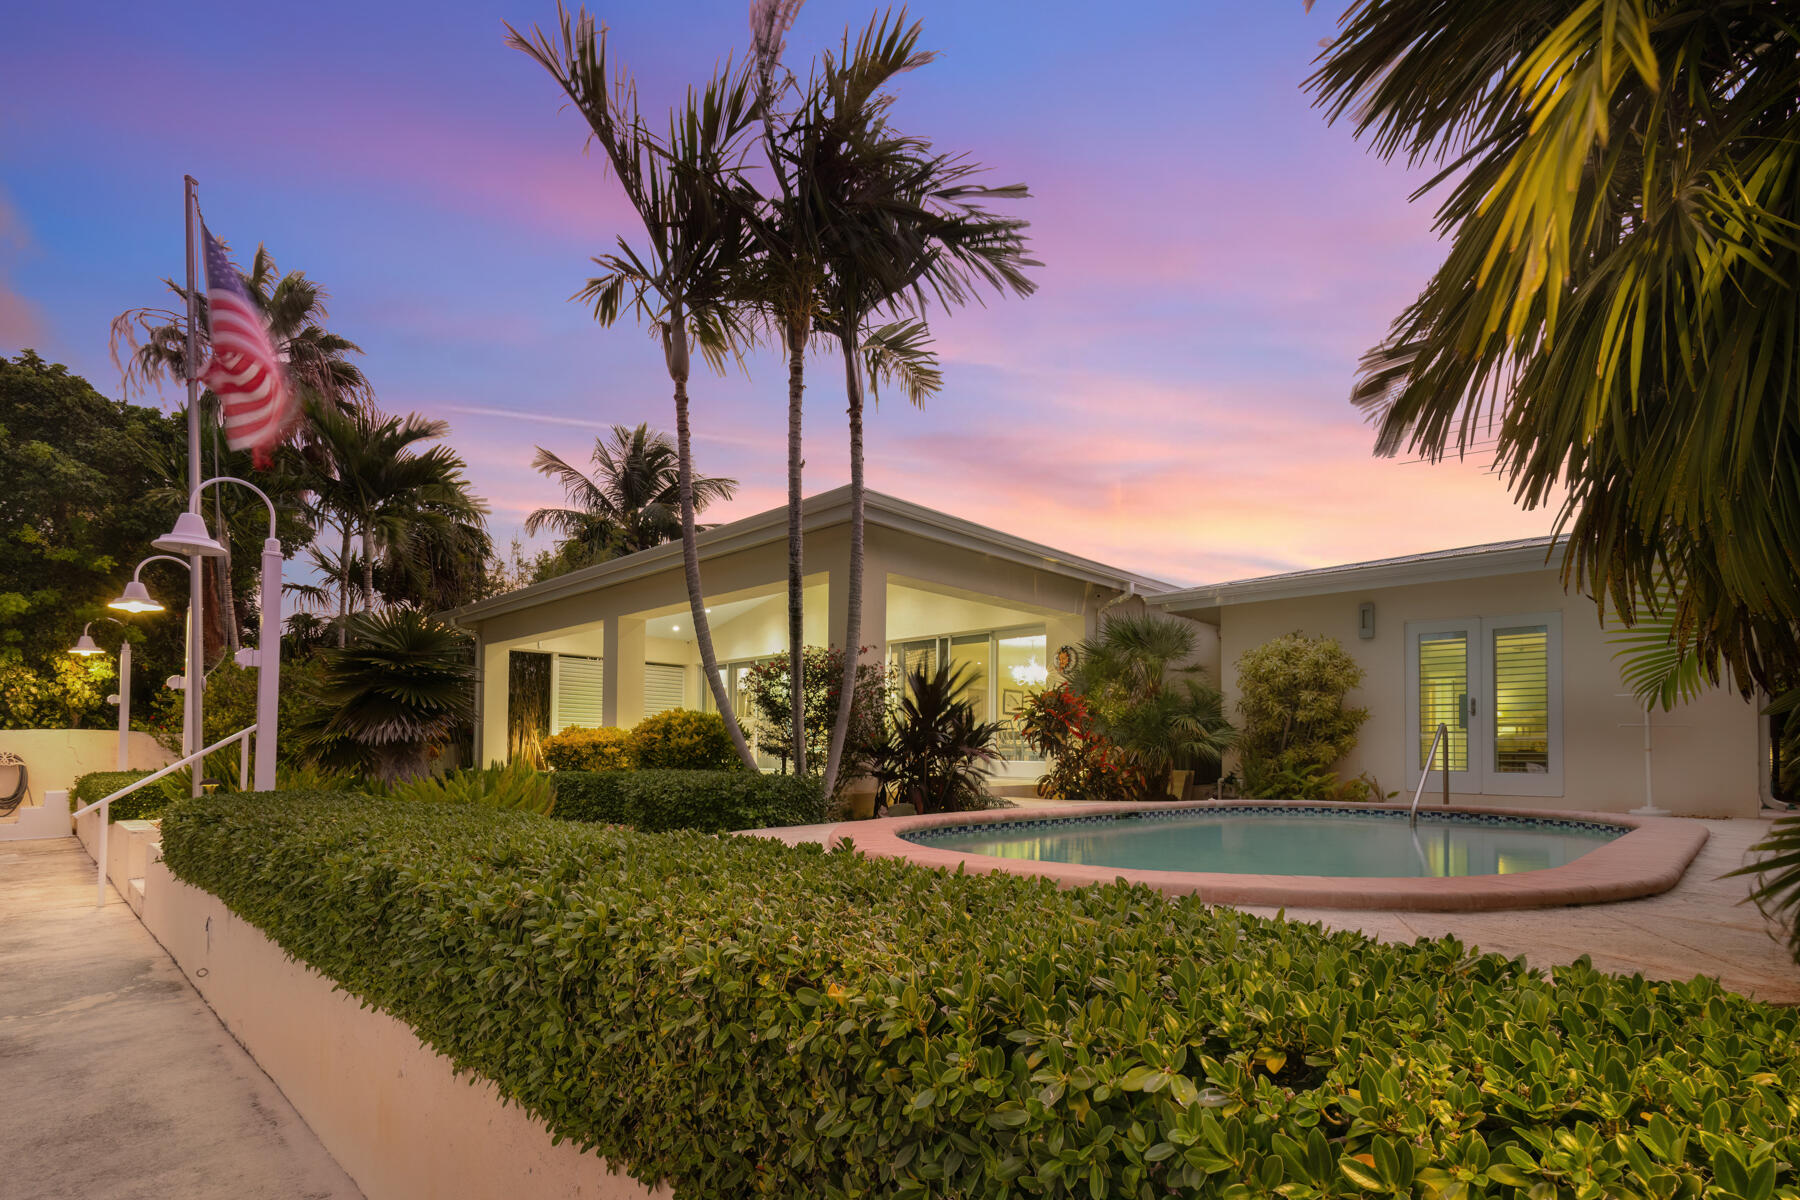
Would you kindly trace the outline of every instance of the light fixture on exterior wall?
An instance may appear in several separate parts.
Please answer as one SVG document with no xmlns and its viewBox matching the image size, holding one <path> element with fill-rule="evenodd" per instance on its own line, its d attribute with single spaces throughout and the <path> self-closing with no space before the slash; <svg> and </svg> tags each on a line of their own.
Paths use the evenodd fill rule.
<svg viewBox="0 0 1800 1200">
<path fill-rule="evenodd" d="M 1359 624 L 1358 637 L 1363 640 L 1371 640 L 1376 636 L 1375 615 L 1375 606 L 1373 602 L 1364 602 L 1359 605 Z"/>
</svg>

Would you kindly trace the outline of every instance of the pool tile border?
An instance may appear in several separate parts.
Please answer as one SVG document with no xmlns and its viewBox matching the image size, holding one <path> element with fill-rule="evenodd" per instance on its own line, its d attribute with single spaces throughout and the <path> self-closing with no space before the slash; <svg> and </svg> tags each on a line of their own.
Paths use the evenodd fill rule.
<svg viewBox="0 0 1800 1200">
<path fill-rule="evenodd" d="M 1406 806 L 1270 801 L 1232 802 L 1197 801 L 1141 805 L 1072 805 L 1053 816 L 1021 818 L 1014 809 L 885 819 L 837 826 L 831 844 L 851 843 L 870 856 L 904 858 L 928 867 L 1039 876 L 1068 887 L 1123 881 L 1150 886 L 1170 895 L 1194 895 L 1207 902 L 1240 906 L 1421 911 L 1490 911 L 1610 902 L 1658 894 L 1674 887 L 1707 840 L 1707 830 L 1695 821 L 1570 810 L 1508 810 L 1470 806 L 1433 806 L 1421 816 L 1450 816 L 1496 824 L 1551 822 L 1627 832 L 1562 866 L 1517 874 L 1440 878 L 1291 876 L 1140 870 L 1003 858 L 930 846 L 931 832 L 986 824 L 1034 828 L 1056 821 L 1102 822 L 1130 813 L 1165 815 L 1228 809 L 1270 813 L 1297 810 L 1332 811 L 1368 817 L 1406 811 Z"/>
</svg>

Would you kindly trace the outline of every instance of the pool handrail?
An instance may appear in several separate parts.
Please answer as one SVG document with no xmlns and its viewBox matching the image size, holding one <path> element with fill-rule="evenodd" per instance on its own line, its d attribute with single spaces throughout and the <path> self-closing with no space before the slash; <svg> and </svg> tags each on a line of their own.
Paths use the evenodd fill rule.
<svg viewBox="0 0 1800 1200">
<path fill-rule="evenodd" d="M 1441 744 L 1447 743 L 1447 724 L 1439 723 L 1421 772 L 1421 776 L 1409 809 L 1409 825 L 1416 826 L 1417 810 Z M 1446 747 L 1442 769 L 1442 785 L 1443 805 L 1448 806 L 1450 802 L 1450 777 L 1449 756 Z"/>
</svg>

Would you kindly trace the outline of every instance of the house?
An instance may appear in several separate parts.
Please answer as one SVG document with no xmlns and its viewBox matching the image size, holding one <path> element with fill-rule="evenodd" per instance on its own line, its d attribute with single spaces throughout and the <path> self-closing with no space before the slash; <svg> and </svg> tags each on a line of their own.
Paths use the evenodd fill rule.
<svg viewBox="0 0 1800 1200">
<path fill-rule="evenodd" d="M 1045 687 L 1054 673 L 1055 652 L 1093 634 L 1108 608 L 1172 590 L 1172 585 L 1011 536 L 891 496 L 866 494 L 862 641 L 864 657 L 911 669 L 945 660 L 973 667 L 979 678 L 970 693 L 983 719 L 1002 721 L 1028 693 Z M 478 648 L 477 762 L 507 758 L 523 739 L 573 726 L 630 725 L 646 715 L 674 707 L 711 709 L 715 703 L 703 683 L 678 542 L 619 558 L 453 611 L 449 619 L 473 632 Z M 706 605 L 719 671 L 737 712 L 747 670 L 787 652 L 787 530 L 785 506 L 709 529 L 698 536 Z M 845 624 L 849 555 L 849 494 L 842 488 L 811 497 L 803 505 L 805 540 L 804 629 L 808 645 L 839 646 Z M 1011 731 L 1001 736 L 996 784 L 1015 789 L 1033 784 L 1044 767 Z M 1216 647 L 1209 627 L 1202 663 L 1216 671 Z"/>
<path fill-rule="evenodd" d="M 1647 761 L 1643 709 L 1622 682 L 1614 649 L 1592 599 L 1564 590 L 1559 543 L 1537 538 L 1273 575 L 1160 593 L 1151 605 L 1217 629 L 1227 711 L 1234 711 L 1237 691 L 1233 665 L 1241 654 L 1273 637 L 1296 631 L 1334 636 L 1362 666 L 1366 676 L 1351 700 L 1370 712 L 1355 749 L 1338 768 L 1343 778 L 1367 772 L 1385 789 L 1412 796 L 1440 724 L 1446 730 L 1453 802 L 1495 806 L 1627 811 L 1645 804 L 1647 767 L 1656 805 L 1682 815 L 1748 817 L 1771 795 L 1769 723 L 1756 706 L 1728 689 L 1715 689 L 1669 713 L 1652 713 Z M 1428 803 L 1441 795 L 1437 759 L 1424 793 Z"/>
<path fill-rule="evenodd" d="M 911 669 L 949 659 L 977 670 L 972 696 L 982 718 L 1004 722 L 1025 695 L 1055 680 L 1057 651 L 1095 633 L 1109 612 L 1146 606 L 1198 624 L 1197 663 L 1219 682 L 1234 713 L 1237 657 L 1268 639 L 1298 630 L 1335 637 L 1364 668 L 1364 683 L 1350 698 L 1371 714 L 1339 775 L 1370 774 L 1384 790 L 1413 794 L 1439 724 L 1445 725 L 1454 801 L 1498 806 L 1627 811 L 1645 804 L 1644 711 L 1626 687 L 1592 600 L 1563 589 L 1556 543 L 1539 537 L 1182 589 L 892 497 L 870 491 L 866 506 L 863 647 L 865 658 Z M 478 649 L 477 761 L 505 760 L 523 741 L 572 726 L 630 725 L 648 714 L 676 707 L 713 708 L 694 643 L 679 544 L 668 543 L 455 610 L 450 619 L 474 633 Z M 1650 776 L 1658 806 L 1689 815 L 1751 816 L 1770 793 L 1768 722 L 1753 704 L 1722 688 L 1652 720 Z M 737 711 L 747 670 L 786 653 L 786 508 L 777 508 L 701 532 L 698 538 L 708 614 L 721 677 Z M 804 502 L 806 642 L 834 646 L 842 640 L 849 551 L 848 488 L 839 488 Z M 1010 729 L 1002 735 L 996 790 L 1028 789 L 1045 767 Z M 1438 758 L 1425 796 L 1439 797 Z"/>
</svg>

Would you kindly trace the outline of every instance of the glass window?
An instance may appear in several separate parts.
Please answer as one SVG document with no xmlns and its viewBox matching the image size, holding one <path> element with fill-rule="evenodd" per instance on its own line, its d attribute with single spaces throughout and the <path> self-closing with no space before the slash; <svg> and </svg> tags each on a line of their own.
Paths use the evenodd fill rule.
<svg viewBox="0 0 1800 1200">
<path fill-rule="evenodd" d="M 1418 640 L 1418 682 L 1419 690 L 1418 767 L 1424 769 L 1439 724 L 1447 725 L 1447 744 L 1439 753 L 1448 757 L 1431 763 L 1432 769 L 1443 769 L 1446 760 L 1451 771 L 1468 770 L 1467 701 L 1469 680 L 1468 635 L 1461 631 L 1421 634 Z"/>
<path fill-rule="evenodd" d="M 1494 629 L 1492 633 L 1494 692 L 1493 702 L 1494 726 L 1493 770 L 1508 774 L 1543 774 L 1549 771 L 1549 634 L 1546 625 Z"/>
<path fill-rule="evenodd" d="M 998 708 L 993 718 L 1002 724 L 1002 732 L 995 745 L 1004 758 L 1017 761 L 1033 758 L 1032 754 L 1018 730 L 1019 712 L 1029 696 L 1043 690 L 1048 684 L 1047 635 L 1041 629 L 1009 632 L 995 635 L 995 653 Z"/>
</svg>

